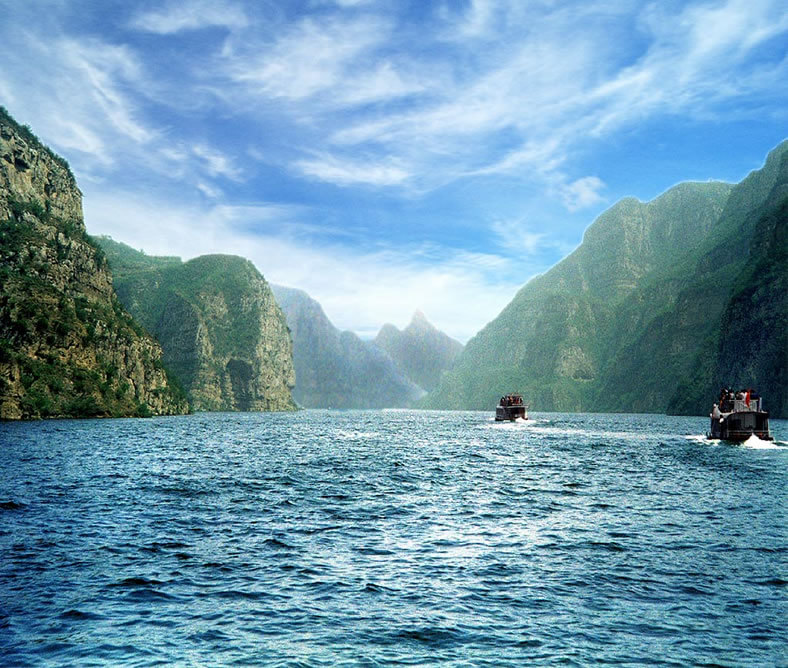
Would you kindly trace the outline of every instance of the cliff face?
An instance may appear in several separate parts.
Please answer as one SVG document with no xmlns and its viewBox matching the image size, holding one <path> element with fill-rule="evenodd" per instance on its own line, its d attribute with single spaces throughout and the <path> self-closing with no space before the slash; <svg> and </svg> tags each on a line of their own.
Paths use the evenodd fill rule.
<svg viewBox="0 0 788 668">
<path fill-rule="evenodd" d="M 284 315 L 279 308 L 267 283 L 251 262 L 240 257 L 219 255 L 202 256 L 185 263 L 176 258 L 149 257 L 111 239 L 99 238 L 115 274 L 115 286 L 124 305 L 162 345 L 165 363 L 184 386 L 196 411 L 260 411 L 291 410 L 296 408 L 290 393 L 295 381 L 291 341 Z"/>
<path fill-rule="evenodd" d="M 374 344 L 363 341 L 351 332 L 340 332 L 328 319 L 319 303 L 302 291 L 274 285 L 274 293 L 285 314 L 293 337 L 296 384 L 293 394 L 300 405 L 313 408 L 370 408 L 403 407 L 410 405 L 424 392 L 403 375 L 386 352 Z"/>
<path fill-rule="evenodd" d="M 784 325 L 788 320 L 788 150 L 773 152 L 770 168 L 752 175 L 739 186 L 731 207 L 746 223 L 744 229 L 723 238 L 700 263 L 698 267 L 707 267 L 717 262 L 720 255 L 746 243 L 736 266 L 739 270 L 730 276 L 733 287 L 725 293 L 726 299 L 717 329 L 706 339 L 691 372 L 686 375 L 668 407 L 669 412 L 702 414 L 708 406 L 708 399 L 722 387 L 754 387 L 761 393 L 765 406 L 773 416 L 788 417 L 788 331 Z M 763 188 L 770 186 L 769 195 L 762 199 Z M 742 201 L 749 202 L 749 207 L 742 205 Z"/>
<path fill-rule="evenodd" d="M 85 233 L 80 192 L 66 163 L 39 142 L 27 128 L 20 126 L 0 107 L 0 418 L 11 419 L 65 416 L 117 416 L 184 413 L 189 409 L 184 394 L 170 382 L 161 362 L 161 348 L 139 328 L 117 300 L 112 285 L 112 278 L 103 254 Z"/>
<path fill-rule="evenodd" d="M 401 331 L 389 323 L 383 326 L 374 341 L 377 346 L 386 351 L 403 374 L 425 391 L 430 391 L 437 386 L 443 373 L 452 367 L 463 348 L 462 344 L 435 328 L 420 311 L 416 311 L 409 325 Z"/>
<path fill-rule="evenodd" d="M 760 382 L 762 394 L 771 383 L 766 367 L 778 368 L 782 357 L 772 349 L 781 336 L 773 315 L 780 312 L 776 293 L 767 299 L 742 272 L 757 260 L 748 258 L 757 240 L 779 234 L 779 225 L 757 232 L 756 225 L 785 169 L 783 156 L 788 150 L 785 142 L 771 153 L 763 167 L 736 186 L 718 183 L 679 184 L 648 204 L 626 198 L 601 215 L 589 228 L 580 247 L 551 270 L 526 284 L 502 313 L 469 342 L 455 367 L 424 402 L 428 407 L 489 409 L 503 391 L 522 391 L 536 410 L 659 412 L 670 411 L 704 413 L 719 389 L 710 378 L 721 377 L 750 386 Z M 763 331 L 759 355 L 765 356 L 755 377 L 733 367 L 733 355 L 719 365 L 729 368 L 712 371 L 709 367 L 726 357 L 721 348 L 734 321 L 724 321 L 738 279 L 754 288 L 748 292 L 763 307 L 757 321 Z M 748 317 L 759 309 L 745 308 Z"/>
</svg>

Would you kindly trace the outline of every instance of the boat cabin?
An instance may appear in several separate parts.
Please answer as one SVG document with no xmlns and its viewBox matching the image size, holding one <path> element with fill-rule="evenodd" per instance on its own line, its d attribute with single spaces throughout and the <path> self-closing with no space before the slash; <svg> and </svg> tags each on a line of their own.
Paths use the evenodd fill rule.
<svg viewBox="0 0 788 668">
<path fill-rule="evenodd" d="M 496 409 L 495 421 L 512 421 L 518 419 L 528 420 L 527 410 L 529 406 L 523 402 L 522 394 L 513 393 L 502 396 Z"/>
<path fill-rule="evenodd" d="M 736 393 L 729 389 L 723 389 L 720 394 L 719 402 L 714 404 L 710 415 L 711 423 L 707 438 L 739 442 L 745 441 L 753 435 L 762 440 L 773 440 L 769 430 L 768 412 L 762 409 L 762 398 L 752 390 L 742 390 Z"/>
</svg>

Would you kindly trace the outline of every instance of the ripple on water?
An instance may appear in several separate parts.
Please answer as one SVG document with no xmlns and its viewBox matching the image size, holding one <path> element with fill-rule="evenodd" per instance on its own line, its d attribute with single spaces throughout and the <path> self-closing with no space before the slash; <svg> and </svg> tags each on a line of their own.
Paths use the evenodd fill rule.
<svg viewBox="0 0 788 668">
<path fill-rule="evenodd" d="M 785 516 L 788 469 L 788 430 L 782 421 L 773 421 L 777 442 L 727 446 L 705 440 L 706 419 L 651 416 L 535 414 L 527 423 L 495 423 L 488 413 L 396 411 L 301 412 L 293 414 L 202 414 L 175 418 L 0 424 L 0 466 L 5 480 L 0 503 L 0 642 L 8 665 L 264 664 L 269 665 L 403 664 L 498 665 L 625 663 L 779 665 L 788 646 L 785 562 L 788 540 Z"/>
</svg>

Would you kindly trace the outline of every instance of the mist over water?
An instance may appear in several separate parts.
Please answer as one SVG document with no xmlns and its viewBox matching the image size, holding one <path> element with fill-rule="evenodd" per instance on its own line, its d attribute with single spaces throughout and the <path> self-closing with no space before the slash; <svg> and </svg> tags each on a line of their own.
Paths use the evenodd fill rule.
<svg viewBox="0 0 788 668">
<path fill-rule="evenodd" d="M 499 665 L 609 662 L 744 665 L 784 665 L 788 643 L 788 422 L 772 420 L 776 443 L 727 444 L 704 439 L 708 419 L 645 415 L 537 414 L 528 422 L 494 423 L 492 413 L 404 411 L 308 411 L 291 414 L 210 414 L 142 420 L 56 421 L 0 424 L 0 661 L 1 665 L 198 664 L 333 665 L 337 663 Z"/>
</svg>

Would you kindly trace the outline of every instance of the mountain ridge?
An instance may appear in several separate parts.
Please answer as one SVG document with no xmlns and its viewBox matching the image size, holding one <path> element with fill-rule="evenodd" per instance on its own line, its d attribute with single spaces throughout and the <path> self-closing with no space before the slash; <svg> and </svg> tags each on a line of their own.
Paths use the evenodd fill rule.
<svg viewBox="0 0 788 668">
<path fill-rule="evenodd" d="M 677 387 L 691 370 L 705 341 L 719 324 L 735 276 L 747 255 L 756 217 L 779 177 L 788 143 L 784 142 L 770 153 L 761 169 L 752 171 L 739 185 L 714 182 L 678 184 L 647 204 L 630 197 L 618 202 L 594 220 L 577 249 L 544 274 L 528 281 L 499 315 L 470 340 L 455 366 L 436 391 L 421 401 L 425 407 L 488 409 L 503 391 L 524 390 L 535 410 L 664 412 Z M 701 410 L 696 401 L 691 410 Z"/>
</svg>

